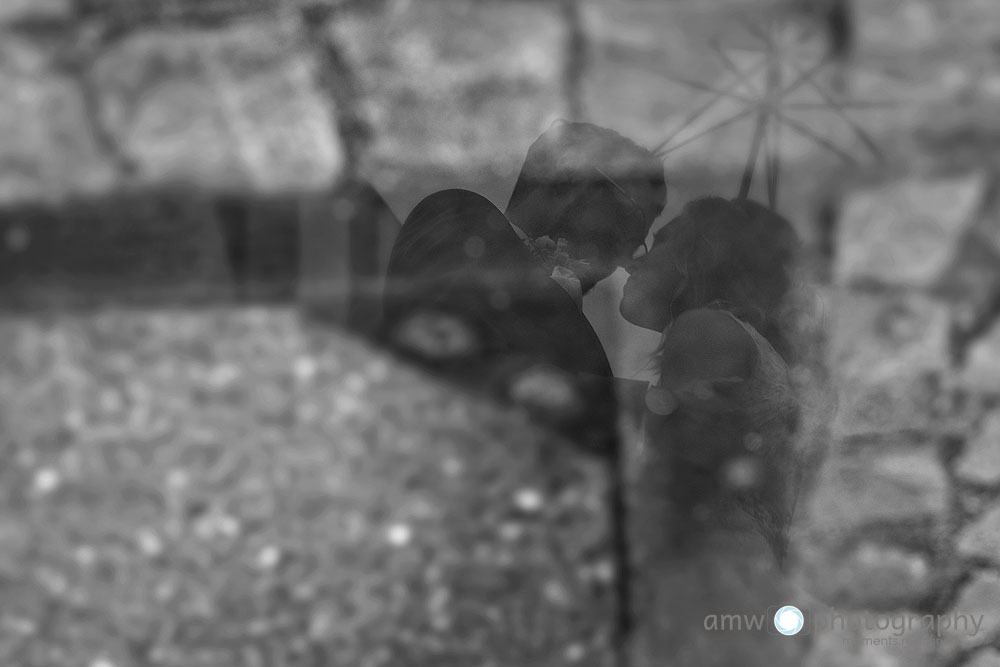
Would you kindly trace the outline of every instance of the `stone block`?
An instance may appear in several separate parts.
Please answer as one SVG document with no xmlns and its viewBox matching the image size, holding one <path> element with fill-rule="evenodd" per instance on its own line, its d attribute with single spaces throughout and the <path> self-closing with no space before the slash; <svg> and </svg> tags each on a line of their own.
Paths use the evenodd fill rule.
<svg viewBox="0 0 1000 667">
<path fill-rule="evenodd" d="M 52 54 L 50 49 L 26 37 L 15 34 L 5 34 L 0 43 L 0 104 L 5 110 L 0 119 L 0 202 L 49 201 L 76 193 L 102 191 L 110 187 L 115 177 L 114 170 L 98 149 L 86 120 L 81 99 L 71 80 L 64 76 L 54 76 L 51 67 Z"/>
<path fill-rule="evenodd" d="M 96 63 L 94 78 L 101 91 L 101 104 L 105 122 L 114 129 L 126 153 L 135 160 L 142 180 L 190 183 L 216 189 L 270 193 L 327 188 L 338 181 L 344 167 L 344 151 L 333 120 L 332 102 L 319 93 L 309 55 L 291 45 L 289 32 L 275 21 L 249 20 L 214 30 L 139 30 L 116 45 Z"/>
<path fill-rule="evenodd" d="M 994 507 L 965 528 L 958 536 L 957 549 L 960 554 L 966 557 L 984 559 L 1000 564 L 1000 507 Z"/>
<path fill-rule="evenodd" d="M 854 193 L 847 198 L 839 221 L 834 281 L 842 285 L 872 284 L 928 289 L 939 283 L 958 252 L 963 239 L 973 226 L 984 202 L 988 180 L 984 173 L 976 172 L 947 179 L 929 180 L 916 178 Z"/>
<path fill-rule="evenodd" d="M 458 167 L 466 169 L 475 164 L 515 164 L 518 169 L 529 144 L 556 119 L 566 114 L 563 80 L 567 34 L 559 7 L 553 3 L 544 3 L 449 0 L 392 3 L 387 12 L 347 14 L 334 25 L 335 36 L 359 82 L 363 108 L 374 131 L 372 155 L 397 165 Z"/>
<path fill-rule="evenodd" d="M 945 520 L 948 507 L 948 477 L 934 444 L 916 444 L 904 441 L 889 442 L 870 445 L 851 452 L 838 452 L 827 460 L 817 478 L 816 487 L 808 504 L 809 531 L 815 535 L 836 540 L 850 532 L 869 525 L 896 523 L 941 526 Z"/>
<path fill-rule="evenodd" d="M 974 653 L 967 661 L 963 663 L 963 667 L 993 667 L 1000 663 L 1000 652 L 996 649 L 983 649 Z"/>
<path fill-rule="evenodd" d="M 981 422 L 966 444 L 966 449 L 959 458 L 956 465 L 956 473 L 959 478 L 965 481 L 982 485 L 995 485 L 1000 484 L 1000 411 L 993 411 L 984 416 Z M 1000 367 L 998 370 L 998 382 L 1000 382 Z"/>
<path fill-rule="evenodd" d="M 837 553 L 824 549 L 822 545 L 806 549 L 805 577 L 811 584 L 811 592 L 823 601 L 840 606 L 884 610 L 916 605 L 928 595 L 932 588 L 931 564 L 925 555 L 893 546 L 878 544 L 866 541 L 846 553 Z"/>
<path fill-rule="evenodd" d="M 74 55 L 59 51 L 53 40 L 33 39 L 25 33 L 6 35 L 0 48 L 0 102 L 12 111 L 0 117 L 0 135 L 4 148 L 0 161 L 0 200 L 61 198 L 73 194 L 106 192 L 120 184 L 116 152 L 136 166 L 135 182 L 142 184 L 185 183 L 211 188 L 271 192 L 328 187 L 337 181 L 343 167 L 343 150 L 334 125 L 331 104 L 317 89 L 309 54 L 291 47 L 287 33 L 274 21 L 241 21 L 215 30 L 182 30 L 139 27 L 101 53 L 87 77 L 95 90 L 92 108 L 85 105 L 81 90 L 58 62 Z M 40 1 L 39 8 L 54 4 Z"/>
<path fill-rule="evenodd" d="M 0 6 L 0 24 L 36 20 L 63 20 L 71 18 L 73 14 L 73 7 L 70 0 L 5 0 Z"/>
<path fill-rule="evenodd" d="M 943 657 L 952 657 L 958 652 L 991 645 L 1000 637 L 1000 616 L 997 612 L 1000 595 L 1000 576 L 995 572 L 986 571 L 976 573 L 968 583 L 963 587 L 953 605 L 954 614 L 960 614 L 979 623 L 978 629 L 970 621 L 963 624 L 952 623 L 952 627 L 942 628 L 939 652 Z"/>
<path fill-rule="evenodd" d="M 828 356 L 833 381 L 838 390 L 838 408 L 832 429 L 836 438 L 932 428 L 941 412 L 948 408 L 944 381 L 951 367 L 949 346 L 950 314 L 947 305 L 927 297 L 911 294 L 867 294 L 841 292 L 832 294 Z"/>
<path fill-rule="evenodd" d="M 994 395 L 1000 395 L 1000 321 L 981 337 L 971 343 L 968 349 L 961 375 L 961 381 L 964 386 L 975 392 Z"/>
<path fill-rule="evenodd" d="M 934 644 L 930 635 L 922 627 L 919 613 L 905 608 L 875 614 L 861 608 L 841 609 L 820 609 L 815 621 L 817 627 L 813 639 L 812 651 L 803 664 L 807 667 L 935 667 L 934 654 Z"/>
</svg>

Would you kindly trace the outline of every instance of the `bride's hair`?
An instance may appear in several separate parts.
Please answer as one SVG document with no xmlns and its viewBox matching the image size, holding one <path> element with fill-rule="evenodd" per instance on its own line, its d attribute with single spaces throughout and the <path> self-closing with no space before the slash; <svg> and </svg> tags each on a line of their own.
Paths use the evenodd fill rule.
<svg viewBox="0 0 1000 667">
<path fill-rule="evenodd" d="M 716 306 L 726 309 L 755 328 L 790 362 L 791 350 L 782 320 L 782 308 L 793 283 L 793 269 L 799 245 L 798 238 L 790 222 L 770 209 L 748 199 L 728 200 L 713 196 L 694 200 L 686 205 L 680 215 L 657 234 L 657 243 L 667 244 L 675 267 L 684 280 L 671 301 L 663 306 L 670 309 L 673 316 L 695 308 Z"/>
</svg>

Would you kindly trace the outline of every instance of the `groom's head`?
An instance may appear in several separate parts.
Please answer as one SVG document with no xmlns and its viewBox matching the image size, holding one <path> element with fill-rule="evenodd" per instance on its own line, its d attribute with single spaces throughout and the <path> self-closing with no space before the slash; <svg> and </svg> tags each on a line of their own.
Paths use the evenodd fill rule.
<svg viewBox="0 0 1000 667">
<path fill-rule="evenodd" d="M 590 269 L 580 279 L 585 291 L 628 261 L 643 243 L 653 221 L 661 212 L 666 202 L 666 186 L 662 163 L 655 155 L 614 131 L 587 123 L 558 121 L 530 146 L 506 211 L 507 217 L 531 238 L 547 237 L 567 240 L 572 255 L 589 263 Z"/>
</svg>

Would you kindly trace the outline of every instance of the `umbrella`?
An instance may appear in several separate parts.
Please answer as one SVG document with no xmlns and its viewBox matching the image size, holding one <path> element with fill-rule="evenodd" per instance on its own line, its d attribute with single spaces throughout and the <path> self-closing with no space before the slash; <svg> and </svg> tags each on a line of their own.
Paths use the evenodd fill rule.
<svg viewBox="0 0 1000 667">
<path fill-rule="evenodd" d="M 713 85 L 663 72 L 665 78 L 710 95 L 704 102 L 688 114 L 681 125 L 651 149 L 661 159 L 680 148 L 741 121 L 754 121 L 754 126 L 738 196 L 747 197 L 759 161 L 763 161 L 770 208 L 775 208 L 778 195 L 783 129 L 805 138 L 850 164 L 858 165 L 858 161 L 849 151 L 819 133 L 802 114 L 819 111 L 834 113 L 877 161 L 884 162 L 884 156 L 871 136 L 851 115 L 852 110 L 894 106 L 898 102 L 848 99 L 820 75 L 835 63 L 831 55 L 817 54 L 810 46 L 812 33 L 774 15 L 755 20 L 741 17 L 741 24 L 755 45 L 749 49 L 734 50 L 715 40 L 711 44 L 712 51 L 725 68 L 728 79 L 721 84 Z M 696 122 L 701 121 L 724 100 L 740 104 L 735 112 L 697 130 Z M 812 99 L 802 99 L 802 92 L 811 93 Z"/>
</svg>

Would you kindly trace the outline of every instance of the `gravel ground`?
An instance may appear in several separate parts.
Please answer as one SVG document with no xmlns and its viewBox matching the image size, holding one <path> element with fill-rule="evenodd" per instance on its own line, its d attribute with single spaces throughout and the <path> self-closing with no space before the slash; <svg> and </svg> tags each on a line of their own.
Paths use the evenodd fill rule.
<svg viewBox="0 0 1000 667">
<path fill-rule="evenodd" d="M 246 665 L 606 665 L 606 635 L 611 605 L 601 469 L 529 423 L 525 416 L 458 393 L 337 333 L 304 325 L 291 310 L 255 309 L 153 311 L 112 309 L 94 313 L 8 316 L 0 322 L 0 497 L 0 662 L 6 666 Z M 547 465 L 536 465 L 544 447 Z"/>
</svg>

